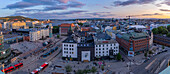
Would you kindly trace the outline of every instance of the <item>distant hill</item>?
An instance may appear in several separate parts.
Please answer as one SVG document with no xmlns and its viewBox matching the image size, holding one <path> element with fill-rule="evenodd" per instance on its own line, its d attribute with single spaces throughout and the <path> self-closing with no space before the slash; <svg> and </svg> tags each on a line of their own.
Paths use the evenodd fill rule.
<svg viewBox="0 0 170 74">
<path fill-rule="evenodd" d="M 0 20 L 7 21 L 22 21 L 27 20 L 36 21 L 40 21 L 37 19 L 33 19 L 21 16 L 8 16 L 6 17 L 0 17 Z"/>
</svg>

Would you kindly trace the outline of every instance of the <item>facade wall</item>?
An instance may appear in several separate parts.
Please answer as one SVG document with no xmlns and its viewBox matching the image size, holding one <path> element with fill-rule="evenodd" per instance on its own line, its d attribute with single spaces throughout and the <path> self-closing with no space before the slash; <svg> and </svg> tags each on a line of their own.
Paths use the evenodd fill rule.
<svg viewBox="0 0 170 74">
<path fill-rule="evenodd" d="M 112 44 L 101 44 L 95 45 L 95 57 L 100 56 L 109 56 L 110 54 L 109 55 L 109 50 L 113 50 L 113 55 L 117 55 L 119 52 L 119 44 L 118 43 L 114 43 Z"/>
<path fill-rule="evenodd" d="M 77 58 L 78 57 L 77 54 L 77 43 L 62 43 L 62 51 L 63 49 L 62 54 L 63 57 L 68 57 Z"/>
<path fill-rule="evenodd" d="M 154 34 L 154 41 L 153 39 L 154 42 L 162 45 L 169 46 L 170 48 L 170 38 L 161 36 L 155 36 Z"/>
</svg>

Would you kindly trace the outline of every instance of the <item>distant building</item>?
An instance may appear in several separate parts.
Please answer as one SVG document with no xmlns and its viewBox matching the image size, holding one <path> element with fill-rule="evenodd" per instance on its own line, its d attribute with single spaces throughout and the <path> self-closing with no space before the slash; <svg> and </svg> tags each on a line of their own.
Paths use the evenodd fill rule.
<svg viewBox="0 0 170 74">
<path fill-rule="evenodd" d="M 167 46 L 170 46 L 170 38 L 168 37 L 161 36 L 157 35 L 154 35 L 153 40 L 154 43 L 156 43 Z"/>
<path fill-rule="evenodd" d="M 143 52 L 149 50 L 149 35 L 147 33 L 143 32 L 137 33 L 139 32 L 123 32 L 125 33 L 121 33 L 117 34 L 116 39 L 118 43 L 119 43 L 121 48 L 123 48 L 126 53 L 128 53 L 129 57 L 131 54 L 133 57 L 134 54 L 138 54 Z"/>
<path fill-rule="evenodd" d="M 13 32 L 20 33 L 25 35 L 25 34 L 29 36 L 29 40 L 28 38 L 26 35 L 26 40 L 35 41 L 41 39 L 43 39 L 49 36 L 49 29 L 47 28 L 38 29 L 36 28 L 33 28 L 29 29 L 13 29 Z"/>
<path fill-rule="evenodd" d="M 26 26 L 26 22 L 22 22 L 18 21 L 19 22 L 13 22 L 12 25 L 12 29 L 20 29 L 20 28 L 24 29 L 28 29 L 30 27 Z"/>
<path fill-rule="evenodd" d="M 63 23 L 65 24 L 61 24 L 59 30 L 60 35 L 68 35 L 68 31 L 70 28 L 71 26 L 72 30 L 75 26 L 72 22 L 72 24 Z"/>
<path fill-rule="evenodd" d="M 48 36 L 49 36 L 49 29 L 47 28 L 45 29 L 39 29 L 31 30 L 29 33 L 30 41 L 34 41 L 45 38 Z"/>
</svg>

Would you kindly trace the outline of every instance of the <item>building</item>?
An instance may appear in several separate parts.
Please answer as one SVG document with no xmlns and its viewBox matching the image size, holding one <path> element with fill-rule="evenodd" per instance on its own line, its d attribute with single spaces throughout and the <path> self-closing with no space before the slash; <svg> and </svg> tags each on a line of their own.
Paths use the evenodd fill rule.
<svg viewBox="0 0 170 74">
<path fill-rule="evenodd" d="M 49 24 L 49 36 L 50 38 L 53 37 L 52 31 L 53 27 L 52 24 Z"/>
<path fill-rule="evenodd" d="M 25 29 L 30 28 L 26 26 L 26 22 L 22 22 L 18 21 L 19 22 L 13 22 L 12 25 L 12 29 L 21 29 L 19 28 Z"/>
<path fill-rule="evenodd" d="M 4 39 L 2 33 L 0 36 L 0 59 L 3 59 L 8 57 L 9 55 L 10 57 L 11 51 L 10 47 L 9 49 L 10 46 L 6 44 L 4 44 Z"/>
<path fill-rule="evenodd" d="M 133 56 L 137 54 L 141 53 L 148 50 L 149 48 L 149 39 L 150 39 L 148 34 L 145 32 L 122 32 L 124 33 L 120 33 L 116 35 L 116 40 L 120 45 L 121 49 L 122 47 L 123 49 L 126 53 L 128 53 L 129 56 Z"/>
<path fill-rule="evenodd" d="M 99 59 L 103 58 L 101 59 L 109 58 L 113 58 L 115 54 L 116 56 L 119 52 L 119 45 L 117 41 L 113 39 L 108 35 L 105 33 L 98 33 L 98 35 L 97 33 L 95 37 L 94 35 L 95 50 L 95 58 L 97 59 L 101 58 Z"/>
<path fill-rule="evenodd" d="M 86 62 L 88 61 L 92 61 L 97 59 L 101 59 L 103 58 L 104 60 L 106 56 L 106 59 L 112 57 L 113 57 L 119 53 L 119 44 L 114 40 L 106 34 L 104 33 L 100 33 L 95 36 L 87 32 L 83 31 L 84 32 L 75 32 L 65 40 L 63 41 L 62 45 L 63 55 L 63 59 L 69 59 L 70 61 L 70 58 L 74 60 L 82 61 Z"/>
<path fill-rule="evenodd" d="M 70 28 L 71 26 L 72 30 L 75 26 L 72 22 L 72 24 L 63 23 L 65 24 L 61 24 L 59 30 L 60 35 L 68 35 L 68 31 Z"/>
<path fill-rule="evenodd" d="M 168 37 L 161 36 L 157 35 L 154 35 L 153 38 L 153 42 L 156 43 L 167 46 L 170 46 L 170 38 Z"/>
<path fill-rule="evenodd" d="M 68 37 L 67 39 L 63 41 L 62 46 L 62 56 L 64 59 L 71 58 L 74 60 L 77 60 L 77 56 L 78 58 L 77 53 L 77 42 L 72 38 L 74 37 Z"/>
<path fill-rule="evenodd" d="M 43 39 L 47 37 L 49 37 L 49 29 L 48 28 L 41 28 L 41 29 L 37 29 L 37 28 L 31 28 L 31 29 L 13 29 L 12 31 L 18 33 L 22 34 L 26 36 L 24 38 L 26 37 L 27 39 L 25 39 L 30 41 L 35 41 L 40 39 Z M 30 38 L 28 39 L 28 38 Z M 29 37 L 28 36 L 29 36 Z"/>
<path fill-rule="evenodd" d="M 47 28 L 43 29 L 34 29 L 29 32 L 30 41 L 36 41 L 37 40 L 47 38 L 45 37 L 49 36 L 49 29 Z"/>
</svg>

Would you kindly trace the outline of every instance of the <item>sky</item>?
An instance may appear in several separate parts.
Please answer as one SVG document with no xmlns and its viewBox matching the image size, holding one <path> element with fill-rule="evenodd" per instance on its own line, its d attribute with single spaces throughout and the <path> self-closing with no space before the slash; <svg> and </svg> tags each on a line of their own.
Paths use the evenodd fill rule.
<svg viewBox="0 0 170 74">
<path fill-rule="evenodd" d="M 67 19 L 86 18 L 126 18 L 126 16 L 130 16 L 133 18 L 170 18 L 170 0 L 0 0 L 0 17 L 11 16 L 23 16 L 31 18 L 44 19 Z"/>
</svg>

